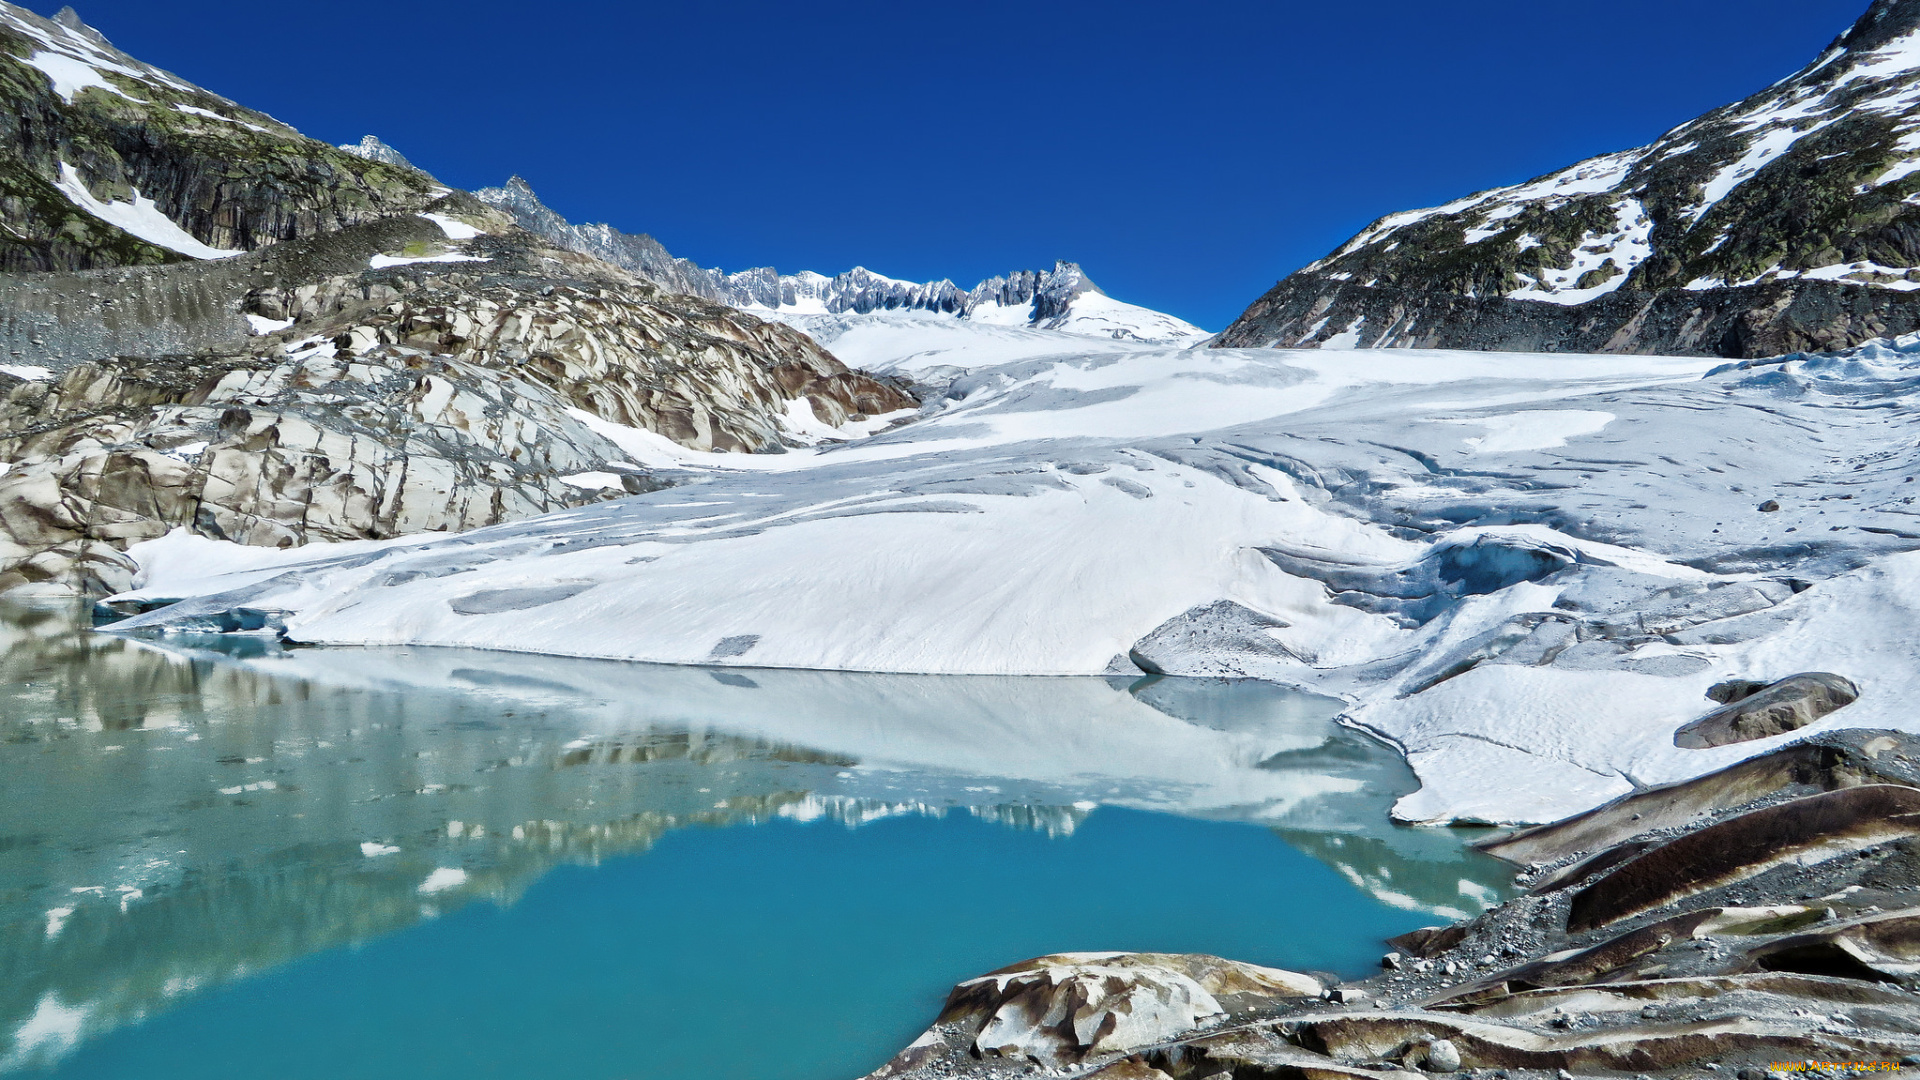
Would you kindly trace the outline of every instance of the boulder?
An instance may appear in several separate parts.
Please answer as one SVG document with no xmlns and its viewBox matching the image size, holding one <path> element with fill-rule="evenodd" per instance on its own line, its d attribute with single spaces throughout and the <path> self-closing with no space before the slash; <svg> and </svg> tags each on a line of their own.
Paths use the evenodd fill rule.
<svg viewBox="0 0 1920 1080">
<path fill-rule="evenodd" d="M 1322 994 L 1322 984 L 1312 976 L 1198 955 L 1119 953 L 1077 953 L 1041 957 L 957 985 L 938 1022 L 979 1024 L 973 1050 L 982 1057 L 1020 1057 L 1049 1066 L 1079 1062 L 1097 1054 L 1127 1053 L 1228 1014 L 1222 999 L 1250 997 L 1311 998 Z"/>
<path fill-rule="evenodd" d="M 1792 675 L 1755 691 L 1747 679 L 1720 684 L 1712 689 L 1724 693 L 1727 704 L 1680 728 L 1674 735 L 1674 744 L 1680 748 L 1703 749 L 1768 738 L 1803 728 L 1858 699 L 1859 689 L 1850 680 L 1832 673 L 1816 672 Z"/>
</svg>

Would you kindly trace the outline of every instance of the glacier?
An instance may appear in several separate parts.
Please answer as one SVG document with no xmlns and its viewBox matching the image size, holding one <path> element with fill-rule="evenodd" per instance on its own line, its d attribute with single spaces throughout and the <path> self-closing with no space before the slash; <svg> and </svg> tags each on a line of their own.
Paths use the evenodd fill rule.
<svg viewBox="0 0 1920 1080">
<path fill-rule="evenodd" d="M 789 315 L 845 361 L 928 387 L 921 413 L 878 431 L 772 455 L 698 454 L 633 431 L 609 433 L 674 485 L 651 493 L 459 535 L 264 551 L 178 533 L 134 547 L 139 587 L 115 600 L 161 606 L 114 626 L 124 632 L 257 627 L 313 644 L 464 646 L 523 653 L 741 667 L 996 675 L 1188 675 L 1271 680 L 1341 698 L 1344 720 L 1400 747 L 1422 784 L 1394 808 L 1401 821 L 1515 823 L 1557 820 L 1638 787 L 1693 777 L 1834 726 L 1920 729 L 1906 705 L 1920 686 L 1903 644 L 1920 632 L 1920 539 L 1909 449 L 1920 374 L 1920 338 L 1875 344 L 1843 354 L 1742 362 L 1663 356 L 1182 348 L 912 312 Z M 1806 669 L 1836 670 L 1861 684 L 1861 700 L 1798 734 L 1703 751 L 1674 747 L 1673 732 L 1711 707 L 1704 691 L 1726 677 L 1775 679 Z"/>
</svg>

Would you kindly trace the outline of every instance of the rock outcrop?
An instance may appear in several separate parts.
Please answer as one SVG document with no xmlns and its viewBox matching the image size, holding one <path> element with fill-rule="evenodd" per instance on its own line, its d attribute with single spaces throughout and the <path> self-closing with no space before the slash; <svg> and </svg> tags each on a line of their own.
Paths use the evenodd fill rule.
<svg viewBox="0 0 1920 1080">
<path fill-rule="evenodd" d="M 376 137 L 333 148 L 121 52 L 68 9 L 51 20 L 0 2 L 0 142 L 11 149 L 0 183 L 0 592 L 97 593 L 127 589 L 134 569 L 124 548 L 176 528 L 247 544 L 278 546 L 470 529 L 661 486 L 636 459 L 684 449 L 768 453 L 916 403 L 900 388 L 851 372 L 801 333 L 653 283 L 663 269 L 639 264 L 643 278 L 567 247 L 620 258 L 581 242 L 552 247 L 480 201 L 448 191 Z"/>
<path fill-rule="evenodd" d="M 1491 838 L 1482 847 L 1523 865 L 1519 881 L 1531 891 L 1470 921 L 1396 938 L 1378 977 L 1306 997 L 1299 985 L 1251 992 L 1211 1012 L 1198 1008 L 1189 1029 L 1106 1045 L 1082 1038 L 1077 1055 L 1044 1040 L 1010 1044 L 1024 1061 L 994 1054 L 999 1012 L 952 1006 L 1015 974 L 1049 969 L 1045 960 L 960 985 L 937 1025 L 872 1078 L 1012 1077 L 1038 1063 L 1060 1077 L 1209 1080 L 1304 1076 L 1385 1078 L 1426 1072 L 1522 1078 L 1621 1073 L 1668 1077 L 1747 1076 L 1781 1062 L 1920 1064 L 1920 738 L 1894 732 L 1851 731 L 1818 737 L 1683 784 L 1638 793 L 1564 822 Z M 1069 1009 L 1048 1012 L 1055 1029 L 1064 1030 Z M 1137 992 L 1168 1001 L 1149 979 Z M 1154 969 L 1180 969 L 1177 957 Z"/>
<path fill-rule="evenodd" d="M 1227 1013 L 1221 999 L 1285 997 L 1316 998 L 1324 989 L 1313 976 L 1197 955 L 1088 953 L 1041 957 L 958 985 L 951 994 L 939 1022 L 978 1029 L 972 1048 L 979 1056 L 1031 1060 L 1052 1066 L 1080 1062 L 1092 1056 L 1129 1052 L 1163 1040 Z"/>
<path fill-rule="evenodd" d="M 1745 682 L 1737 684 L 1724 683 L 1712 688 L 1724 693 L 1722 707 L 1676 731 L 1674 741 L 1677 746 L 1700 749 L 1758 740 L 1798 730 L 1855 701 L 1860 690 L 1847 678 L 1829 673 L 1816 672 L 1794 675 L 1771 684 Z"/>
<path fill-rule="evenodd" d="M 478 189 L 474 196 L 508 214 L 521 227 L 562 248 L 598 258 L 651 281 L 668 290 L 719 302 L 736 303 L 723 296 L 708 273 L 689 261 L 675 258 L 656 239 L 646 234 L 628 234 L 603 223 L 574 225 L 544 204 L 524 179 L 515 175 L 503 187 Z"/>
<path fill-rule="evenodd" d="M 1744 100 L 1681 125 L 1648 146 L 1597 157 L 1523 184 L 1469 195 L 1446 206 L 1385 216 L 1330 255 L 1276 284 L 1219 337 L 1221 346 L 1457 348 L 1560 352 L 1633 352 L 1750 357 L 1839 348 L 1920 329 L 1920 172 L 1920 144 L 1905 135 L 1920 112 L 1912 93 L 1920 83 L 1920 0 L 1876 0 L 1863 19 L 1804 70 Z"/>
<path fill-rule="evenodd" d="M 356 157 L 409 169 L 417 169 L 403 154 L 374 135 L 365 135 L 358 143 L 348 144 L 341 144 L 337 148 Z"/>
<path fill-rule="evenodd" d="M 209 537 L 273 546 L 463 530 L 655 488 L 663 482 L 632 459 L 648 437 L 702 451 L 777 452 L 791 439 L 784 420 L 796 400 L 828 426 L 913 406 L 900 390 L 848 370 L 796 331 L 642 282 L 604 263 L 544 246 L 470 198 L 449 195 L 427 216 L 388 219 L 217 264 L 219 306 L 198 313 L 181 335 L 213 340 L 249 320 L 259 335 L 171 355 L 101 355 L 82 340 L 0 374 L 0 550 L 0 590 L 96 594 L 129 588 L 134 570 L 124 548 L 182 527 Z M 132 284 L 164 295 L 169 280 L 188 292 L 205 287 L 203 263 L 143 272 Z M 50 275 L 34 283 L 77 304 L 112 304 L 95 279 Z"/>
<path fill-rule="evenodd" d="M 349 153 L 308 138 L 265 114 L 249 110 L 123 53 L 67 9 L 50 21 L 12 4 L 0 4 L 0 144 L 8 147 L 0 182 L 0 271 L 59 270 L 161 264 L 255 249 L 421 208 L 442 189 L 422 172 Z"/>
</svg>

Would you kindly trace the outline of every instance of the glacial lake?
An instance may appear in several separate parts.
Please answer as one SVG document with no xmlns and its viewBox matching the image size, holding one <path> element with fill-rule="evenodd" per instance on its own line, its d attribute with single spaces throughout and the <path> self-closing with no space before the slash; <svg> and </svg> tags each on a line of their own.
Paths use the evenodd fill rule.
<svg viewBox="0 0 1920 1080">
<path fill-rule="evenodd" d="M 1385 936 L 1475 913 L 1508 894 L 1509 871 L 1464 845 L 1471 833 L 1390 826 L 1386 810 L 1414 781 L 1394 752 L 1331 722 L 1335 703 L 1263 684 L 1171 679 L 962 678 L 664 667 L 439 649 L 290 649 L 249 637 L 126 638 L 88 631 L 80 608 L 0 607 L 0 1075 L 122 1079 L 257 1075 L 293 1078 L 566 1077 L 585 1080 L 854 1080 L 918 1036 L 955 982 L 1037 954 L 1097 950 L 1191 951 L 1354 977 L 1375 971 Z"/>
</svg>

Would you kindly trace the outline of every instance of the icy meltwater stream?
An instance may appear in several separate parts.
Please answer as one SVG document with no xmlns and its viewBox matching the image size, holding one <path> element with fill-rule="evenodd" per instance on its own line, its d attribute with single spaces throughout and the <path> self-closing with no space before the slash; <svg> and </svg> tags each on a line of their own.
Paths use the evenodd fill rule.
<svg viewBox="0 0 1920 1080">
<path fill-rule="evenodd" d="M 1374 967 L 1385 936 L 1474 912 L 1500 896 L 1508 875 L 1449 830 L 1392 828 L 1385 811 L 1413 779 L 1391 751 L 1331 723 L 1333 703 L 1260 684 L 1178 680 L 929 677 L 666 667 L 437 649 L 282 649 L 253 639 L 126 639 L 81 630 L 75 612 L 0 607 L 0 1074 L 69 1077 L 516 1077 L 849 1080 L 879 1065 L 929 1024 L 951 983 L 1033 955 L 1070 950 L 1204 951 L 1277 966 L 1361 975 Z"/>
</svg>

